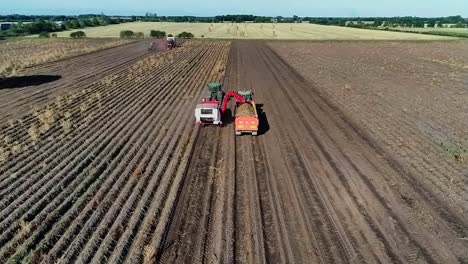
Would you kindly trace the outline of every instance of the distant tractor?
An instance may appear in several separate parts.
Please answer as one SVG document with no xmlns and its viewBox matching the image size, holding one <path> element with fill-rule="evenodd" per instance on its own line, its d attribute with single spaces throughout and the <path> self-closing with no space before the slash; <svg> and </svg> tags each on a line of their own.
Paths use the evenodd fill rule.
<svg viewBox="0 0 468 264">
<path fill-rule="evenodd" d="M 167 38 L 167 49 L 170 50 L 171 50 L 177 47 L 176 40 L 174 36 L 170 34 L 169 34 Z"/>
<path fill-rule="evenodd" d="M 150 43 L 149 49 L 147 50 L 152 51 L 156 51 L 171 50 L 177 47 L 177 43 L 175 37 L 174 37 L 171 35 L 170 35 L 166 38 L 164 38 L 156 39 Z"/>
</svg>

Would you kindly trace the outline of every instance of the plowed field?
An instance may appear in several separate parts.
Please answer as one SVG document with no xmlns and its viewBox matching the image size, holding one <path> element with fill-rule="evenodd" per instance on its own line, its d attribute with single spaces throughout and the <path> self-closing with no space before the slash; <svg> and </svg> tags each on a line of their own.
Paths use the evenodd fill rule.
<svg viewBox="0 0 468 264">
<path fill-rule="evenodd" d="M 457 158 L 430 137 L 414 127 L 429 123 L 448 139 L 463 150 L 466 125 L 459 119 L 467 117 L 466 104 L 449 105 L 449 99 L 433 100 L 441 86 L 453 99 L 464 100 L 466 92 L 463 88 L 467 61 L 464 55 L 448 60 L 467 46 L 452 43 L 452 49 L 442 49 L 441 43 L 373 43 L 361 50 L 363 43 L 261 42 L 191 41 L 172 52 L 149 53 L 135 42 L 135 49 L 116 48 L 96 53 L 95 58 L 77 57 L 36 69 L 43 74 L 51 75 L 74 63 L 83 67 L 75 76 L 44 84 L 45 97 L 38 95 L 39 87 L 8 88 L 0 91 L 11 97 L 1 103 L 0 118 L 16 118 L 0 130 L 0 262 L 157 263 L 468 263 L 466 232 L 468 225 L 464 208 L 463 186 L 464 152 Z M 260 128 L 258 137 L 234 135 L 234 103 L 226 114 L 225 127 L 196 127 L 192 110 L 204 94 L 209 81 L 222 81 L 226 90 L 252 89 L 259 108 Z M 441 82 L 420 77 L 426 68 L 440 73 Z M 122 62 L 109 65 L 100 60 L 101 55 L 121 58 Z M 406 45 L 420 45 L 427 51 L 425 60 L 415 48 L 408 53 Z M 402 92 L 397 89 L 410 84 L 413 90 L 400 97 L 389 97 Z M 366 58 L 363 50 L 371 50 L 372 44 L 379 48 Z M 23 101 L 15 101 L 16 95 L 26 91 Z M 24 105 L 40 105 L 31 112 Z M 368 94 L 374 92 L 386 95 L 375 98 Z M 460 111 L 452 115 L 446 111 Z"/>
</svg>

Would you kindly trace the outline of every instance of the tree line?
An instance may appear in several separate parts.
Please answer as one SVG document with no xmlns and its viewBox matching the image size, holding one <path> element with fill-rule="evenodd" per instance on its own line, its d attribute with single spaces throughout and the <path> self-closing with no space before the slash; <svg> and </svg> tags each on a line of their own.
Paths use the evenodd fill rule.
<svg viewBox="0 0 468 264">
<path fill-rule="evenodd" d="M 240 23 L 244 22 L 265 23 L 271 22 L 282 23 L 307 22 L 324 25 L 328 25 L 345 26 L 348 21 L 373 22 L 377 25 L 381 25 L 385 24 L 390 25 L 411 25 L 415 27 L 423 27 L 425 24 L 431 26 L 439 24 L 458 24 L 463 25 L 468 23 L 468 19 L 461 16 L 435 17 L 417 17 L 413 16 L 395 17 L 300 17 L 295 15 L 291 17 L 275 16 L 260 16 L 240 14 L 229 15 L 221 15 L 210 17 L 180 16 L 158 16 L 157 14 L 147 13 L 145 16 L 137 17 L 132 17 L 137 21 L 166 22 L 209 22 L 213 23 L 230 22 L 235 22 Z"/>
<path fill-rule="evenodd" d="M 124 30 L 120 32 L 120 38 L 127 39 L 140 38 L 144 38 L 145 36 L 143 32 L 134 32 L 130 30 Z M 167 35 L 165 31 L 157 30 L 151 30 L 150 33 L 150 37 L 153 38 L 162 38 L 167 36 L 169 37 L 173 37 L 172 33 Z M 190 32 L 184 32 L 186 31 L 180 33 L 176 36 L 179 38 L 188 39 L 194 38 L 194 35 Z"/>
<path fill-rule="evenodd" d="M 111 17 L 101 14 L 85 14 L 77 16 L 48 16 L 6 15 L 0 16 L 0 21 L 19 22 L 7 30 L 0 30 L 0 38 L 20 36 L 35 34 L 42 34 L 67 30 L 80 29 L 88 27 L 103 26 L 111 24 L 118 24 L 126 22 L 142 21 L 155 22 L 207 22 L 211 23 L 234 22 L 240 23 L 244 22 L 263 23 L 297 23 L 306 22 L 324 25 L 346 26 L 362 28 L 377 28 L 377 27 L 389 29 L 400 26 L 407 27 L 435 27 L 444 24 L 450 24 L 456 27 L 466 27 L 468 23 L 468 19 L 461 16 L 435 17 L 430 18 L 409 16 L 401 17 L 300 17 L 295 15 L 291 17 L 275 16 L 260 16 L 240 14 L 236 15 L 224 15 L 204 17 L 188 16 L 160 16 L 154 13 L 147 13 L 143 16 L 131 16 Z"/>
<path fill-rule="evenodd" d="M 405 25 L 409 27 L 424 27 L 425 25 L 429 27 L 433 27 L 438 25 L 447 24 L 459 25 L 459 27 L 464 27 L 468 23 L 468 19 L 459 16 L 437 17 L 426 18 L 424 17 L 418 17 L 407 16 L 403 17 L 351 17 L 337 18 L 333 17 L 323 18 L 318 18 L 308 17 L 302 18 L 302 21 L 306 21 L 317 24 L 326 25 L 346 26 L 363 27 L 367 27 L 384 26 L 388 27 L 403 26 Z M 356 22 L 351 24 L 346 23 L 350 21 Z M 367 22 L 374 22 L 372 23 L 365 23 Z"/>
<path fill-rule="evenodd" d="M 0 37 L 10 37 L 23 36 L 37 34 L 42 34 L 61 31 L 108 25 L 113 24 L 118 24 L 129 21 L 119 18 L 113 18 L 102 15 L 82 15 L 74 17 L 64 16 L 35 16 L 13 15 L 6 16 L 0 16 L 0 21 L 17 22 L 9 29 L 0 31 Z"/>
</svg>

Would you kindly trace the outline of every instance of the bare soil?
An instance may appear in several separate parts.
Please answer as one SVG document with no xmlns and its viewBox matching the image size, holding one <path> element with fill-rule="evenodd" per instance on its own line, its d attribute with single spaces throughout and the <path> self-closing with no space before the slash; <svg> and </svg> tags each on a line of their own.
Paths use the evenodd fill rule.
<svg viewBox="0 0 468 264">
<path fill-rule="evenodd" d="M 461 174 L 465 165 L 452 154 L 465 146 L 466 112 L 465 96 L 466 56 L 464 43 L 352 42 L 264 42 L 190 41 L 174 51 L 148 54 L 146 44 L 136 43 L 39 67 L 33 70 L 39 75 L 64 75 L 61 79 L 45 84 L 1 91 L 0 129 L 0 263 L 54 263 L 270 263 L 468 263 L 467 221 Z M 233 103 L 226 114 L 224 127 L 199 127 L 194 124 L 193 109 L 206 92 L 206 82 L 223 81 L 226 91 L 252 89 L 259 108 L 260 136 L 234 136 Z M 46 105 L 30 114 L 26 105 Z M 434 134 L 454 144 L 434 142 Z M 6 120 L 13 117 L 21 118 L 10 125 Z"/>
<path fill-rule="evenodd" d="M 131 64 L 149 54 L 148 50 L 148 43 L 145 41 L 140 41 L 117 47 L 90 53 L 81 56 L 65 59 L 55 62 L 45 64 L 32 68 L 23 71 L 20 77 L 13 77 L 2 80 L 0 78 L 0 124 L 4 124 L 9 120 L 14 120 L 20 118 L 31 111 L 33 107 L 40 107 L 62 95 L 74 91 L 79 91 L 86 89 L 87 85 L 95 81 L 100 80 L 107 76 L 112 76 L 124 70 Z"/>
<path fill-rule="evenodd" d="M 246 87 L 253 89 L 256 101 L 263 104 L 264 122 L 270 129 L 261 137 L 233 137 L 233 124 L 223 129 L 211 127 L 201 130 L 178 203 L 160 254 L 160 263 L 220 263 L 401 263 L 458 263 L 468 261 L 467 243 L 464 239 L 467 223 L 457 204 L 444 199 L 438 192 L 422 182 L 422 177 L 417 171 L 409 169 L 388 147 L 388 141 L 377 141 L 373 130 L 369 130 L 337 105 L 333 95 L 329 95 L 323 86 L 303 77 L 264 42 L 237 42 L 232 46 L 225 83 L 229 88 Z M 317 61 L 305 59 L 301 67 L 310 64 L 325 68 L 339 63 L 317 55 Z M 354 47 L 361 44 L 346 43 L 340 44 L 326 43 L 326 53 L 340 52 L 340 45 Z M 341 76 L 353 76 L 353 70 L 361 68 L 348 66 L 341 71 L 333 71 L 334 77 L 340 81 Z M 455 183 L 450 183 L 446 195 L 458 199 L 460 194 Z M 438 171 L 440 180 L 444 180 L 433 159 L 419 166 Z M 286 50 L 284 57 L 299 44 L 275 44 Z M 376 104 L 371 108 L 363 102 L 368 112 L 388 110 Z M 385 123 L 373 121 L 374 125 L 395 126 L 393 122 Z M 353 102 L 351 96 L 343 98 L 342 105 Z M 398 69 L 402 81 L 406 81 L 404 69 Z M 384 86 L 388 77 L 382 73 L 380 84 Z M 314 44 L 300 46 L 307 52 Z M 355 79 L 368 77 L 362 73 Z M 457 173 L 456 169 L 446 173 Z M 415 137 L 409 133 L 406 138 Z M 383 60 L 387 55 L 380 54 Z M 325 69 L 322 74 L 329 74 Z"/>
</svg>

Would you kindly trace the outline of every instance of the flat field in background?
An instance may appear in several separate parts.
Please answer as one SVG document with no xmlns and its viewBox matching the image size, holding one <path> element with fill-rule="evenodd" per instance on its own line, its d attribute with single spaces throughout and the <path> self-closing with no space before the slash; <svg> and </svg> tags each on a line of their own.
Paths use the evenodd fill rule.
<svg viewBox="0 0 468 264">
<path fill-rule="evenodd" d="M 66 39 L 53 39 L 31 38 L 26 38 L 10 41 L 0 42 L 0 75 L 11 76 L 15 75 L 20 71 L 25 68 L 74 56 L 92 52 L 99 50 L 122 45 L 130 42 L 133 40 L 109 39 L 82 39 L 78 40 Z"/>
<path fill-rule="evenodd" d="M 407 27 L 409 28 L 395 28 L 396 30 L 400 30 L 418 32 L 435 32 L 454 33 L 459 33 L 468 34 L 468 28 L 413 28 Z"/>
<path fill-rule="evenodd" d="M 300 39 L 323 40 L 332 39 L 341 40 L 367 39 L 374 40 L 432 40 L 449 39 L 449 37 L 434 36 L 428 35 L 371 30 L 311 24 L 293 24 L 283 23 L 279 24 L 267 23 L 198 23 L 181 23 L 159 22 L 134 22 L 122 24 L 82 29 L 90 37 L 118 37 L 121 30 L 131 30 L 135 32 L 143 32 L 145 36 L 149 36 L 150 30 L 161 30 L 165 31 L 169 34 L 177 34 L 184 31 L 192 32 L 196 38 L 247 39 Z M 58 33 L 59 37 L 68 37 L 72 31 L 66 31 Z"/>
</svg>

